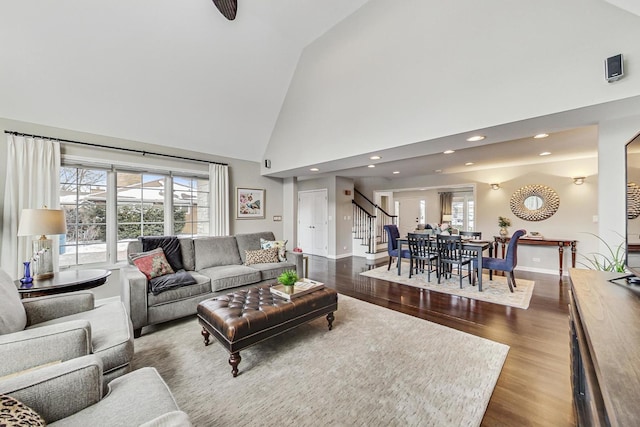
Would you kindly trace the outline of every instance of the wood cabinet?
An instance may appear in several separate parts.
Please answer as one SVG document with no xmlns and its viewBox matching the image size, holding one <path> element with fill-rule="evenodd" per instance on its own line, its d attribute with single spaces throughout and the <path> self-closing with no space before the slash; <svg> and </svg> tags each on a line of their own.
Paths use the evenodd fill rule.
<svg viewBox="0 0 640 427">
<path fill-rule="evenodd" d="M 640 294 L 608 280 L 622 276 L 622 273 L 611 273 L 578 269 L 571 269 L 570 314 L 570 338 L 572 383 L 576 413 L 579 426 L 631 426 L 640 424 L 640 406 L 637 401 L 640 396 Z"/>
</svg>

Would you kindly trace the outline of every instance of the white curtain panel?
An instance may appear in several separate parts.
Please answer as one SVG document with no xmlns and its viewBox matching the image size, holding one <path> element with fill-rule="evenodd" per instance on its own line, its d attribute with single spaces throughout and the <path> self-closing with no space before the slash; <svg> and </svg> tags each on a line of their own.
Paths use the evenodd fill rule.
<svg viewBox="0 0 640 427">
<path fill-rule="evenodd" d="M 22 136 L 8 135 L 7 148 L 7 164 L 3 213 L 2 238 L 0 249 L 0 267 L 15 279 L 22 277 L 23 273 L 23 262 L 28 261 L 32 258 L 32 241 L 35 236 L 17 237 L 20 216 L 22 209 L 47 207 L 52 209 L 59 207 L 60 142 Z M 58 261 L 58 251 L 54 251 L 54 271 L 57 271 Z M 58 236 L 51 236 L 55 248 L 58 244 Z"/>
<path fill-rule="evenodd" d="M 209 164 L 210 186 L 211 190 L 210 194 L 211 198 L 210 217 L 210 228 L 212 236 L 225 236 L 229 235 L 229 219 L 230 215 L 229 198 L 229 188 L 228 165 Z"/>
</svg>

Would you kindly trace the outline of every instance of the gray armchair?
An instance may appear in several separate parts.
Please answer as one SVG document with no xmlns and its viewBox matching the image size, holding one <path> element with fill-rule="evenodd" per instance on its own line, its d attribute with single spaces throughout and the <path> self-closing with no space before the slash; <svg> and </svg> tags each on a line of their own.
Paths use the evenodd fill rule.
<svg viewBox="0 0 640 427">
<path fill-rule="evenodd" d="M 93 293 L 84 291 L 21 300 L 14 283 L 4 271 L 0 270 L 0 361 L 0 377 L 52 362 L 68 360 L 94 353 L 102 359 L 105 383 L 128 372 L 134 351 L 132 326 L 123 304 L 118 301 L 95 307 Z"/>
<path fill-rule="evenodd" d="M 8 395 L 28 406 L 39 415 L 50 426 L 82 427 L 94 425 L 123 426 L 191 426 L 188 415 L 180 410 L 166 384 L 154 368 L 142 368 L 122 376 L 109 383 L 107 394 L 102 398 L 103 381 L 102 360 L 93 354 L 27 372 L 4 379 L 0 379 L 0 394 Z"/>
</svg>

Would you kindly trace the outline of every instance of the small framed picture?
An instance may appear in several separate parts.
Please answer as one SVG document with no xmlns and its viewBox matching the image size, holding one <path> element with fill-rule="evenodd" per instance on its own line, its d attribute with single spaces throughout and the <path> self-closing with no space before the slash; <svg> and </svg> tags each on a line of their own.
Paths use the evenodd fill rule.
<svg viewBox="0 0 640 427">
<path fill-rule="evenodd" d="M 265 189 L 236 188 L 236 219 L 265 219 Z"/>
</svg>

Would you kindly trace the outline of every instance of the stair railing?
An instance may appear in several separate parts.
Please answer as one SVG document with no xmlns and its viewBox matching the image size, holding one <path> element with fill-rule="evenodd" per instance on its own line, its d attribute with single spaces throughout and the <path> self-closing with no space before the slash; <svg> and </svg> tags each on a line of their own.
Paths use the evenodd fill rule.
<svg viewBox="0 0 640 427">
<path fill-rule="evenodd" d="M 375 220 L 375 216 L 371 214 L 354 200 L 352 200 L 353 212 L 353 237 L 359 239 L 366 244 L 368 253 L 373 253 L 375 250 L 375 239 L 374 234 Z"/>
<path fill-rule="evenodd" d="M 356 194 L 366 201 L 365 206 L 370 206 L 374 213 L 371 215 L 374 219 L 373 231 L 375 232 L 371 237 L 374 243 L 372 251 L 375 251 L 375 243 L 379 237 L 381 243 L 386 244 L 388 240 L 386 233 L 384 231 L 384 226 L 390 224 L 397 224 L 397 215 L 391 215 L 378 205 L 373 202 L 357 189 L 353 188 Z"/>
</svg>

